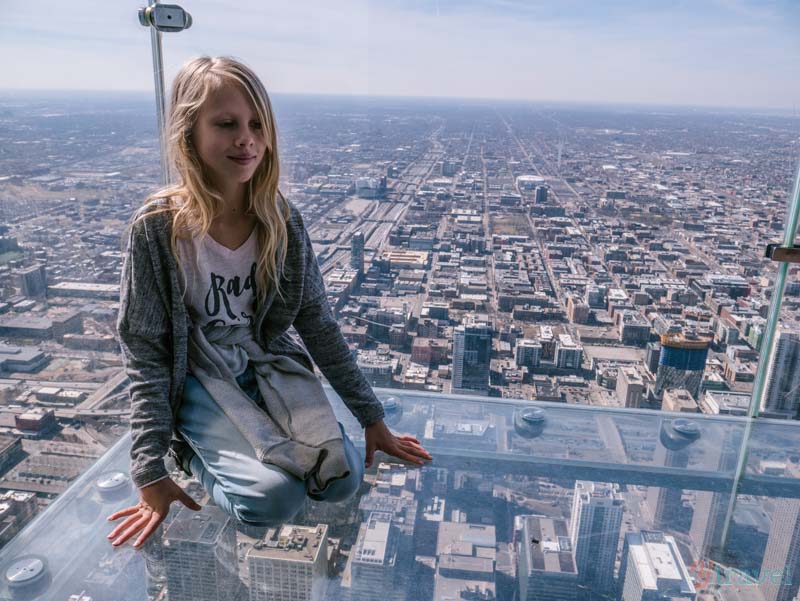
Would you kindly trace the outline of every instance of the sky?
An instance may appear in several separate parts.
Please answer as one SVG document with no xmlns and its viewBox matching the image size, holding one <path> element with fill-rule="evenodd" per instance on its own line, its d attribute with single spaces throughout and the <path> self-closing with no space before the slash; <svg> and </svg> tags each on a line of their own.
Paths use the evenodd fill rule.
<svg viewBox="0 0 800 601">
<path fill-rule="evenodd" d="M 194 18 L 190 30 L 163 35 L 166 86 L 184 61 L 199 54 L 235 56 L 255 68 L 270 92 L 359 95 L 510 99 L 591 103 L 624 103 L 799 110 L 800 98 L 800 0 L 336 0 L 273 0 L 184 0 L 180 3 Z M 146 0 L 84 0 L 78 3 L 52 0 L 2 0 L 4 17 L 0 24 L 0 90 L 154 90 L 149 31 L 138 23 L 137 10 Z"/>
</svg>

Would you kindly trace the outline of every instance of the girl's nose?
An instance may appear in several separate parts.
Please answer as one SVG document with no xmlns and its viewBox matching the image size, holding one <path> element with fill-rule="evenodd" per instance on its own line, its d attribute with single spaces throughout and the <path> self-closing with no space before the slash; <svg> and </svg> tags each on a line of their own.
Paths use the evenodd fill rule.
<svg viewBox="0 0 800 601">
<path fill-rule="evenodd" d="M 244 128 L 238 132 L 236 143 L 237 146 L 249 146 L 253 144 L 255 140 L 253 133 L 248 130 L 248 128 Z"/>
</svg>

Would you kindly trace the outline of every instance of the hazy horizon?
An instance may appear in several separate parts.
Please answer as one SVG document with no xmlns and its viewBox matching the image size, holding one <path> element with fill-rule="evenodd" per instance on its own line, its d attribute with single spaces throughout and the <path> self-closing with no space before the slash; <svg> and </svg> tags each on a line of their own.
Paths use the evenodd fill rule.
<svg viewBox="0 0 800 601">
<path fill-rule="evenodd" d="M 544 108 L 569 108 L 624 109 L 629 111 L 728 114 L 800 118 L 798 107 L 765 107 L 643 103 L 627 102 L 575 101 L 552 99 L 431 96 L 407 96 L 372 94 L 349 94 L 275 91 L 269 93 L 273 100 L 292 97 L 313 99 L 376 100 L 419 101 L 465 103 L 495 103 L 507 105 L 529 105 Z M 55 98 L 73 95 L 77 96 L 94 95 L 99 97 L 103 95 L 122 97 L 140 97 L 143 102 L 154 101 L 154 90 L 50 89 L 24 89 L 0 88 L 0 96 L 14 95 L 22 97 L 51 96 Z"/>
</svg>

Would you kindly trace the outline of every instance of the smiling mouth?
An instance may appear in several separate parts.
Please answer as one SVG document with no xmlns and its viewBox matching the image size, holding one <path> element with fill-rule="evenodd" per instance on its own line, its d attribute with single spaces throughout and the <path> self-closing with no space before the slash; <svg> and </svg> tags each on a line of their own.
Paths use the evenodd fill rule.
<svg viewBox="0 0 800 601">
<path fill-rule="evenodd" d="M 255 156 L 245 157 L 234 157 L 230 156 L 226 158 L 228 158 L 233 161 L 243 165 L 245 164 L 249 164 L 250 162 L 254 161 L 256 157 Z"/>
</svg>

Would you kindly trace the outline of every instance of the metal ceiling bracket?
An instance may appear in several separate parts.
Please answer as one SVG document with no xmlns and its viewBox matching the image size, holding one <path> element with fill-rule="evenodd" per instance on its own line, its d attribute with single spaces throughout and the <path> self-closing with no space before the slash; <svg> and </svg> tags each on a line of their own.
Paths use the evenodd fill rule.
<svg viewBox="0 0 800 601">
<path fill-rule="evenodd" d="M 773 243 L 766 246 L 765 257 L 777 262 L 800 263 L 800 245 L 784 246 L 778 243 Z"/>
</svg>

